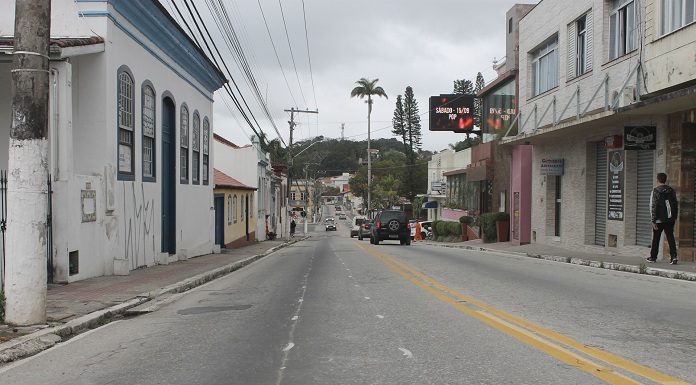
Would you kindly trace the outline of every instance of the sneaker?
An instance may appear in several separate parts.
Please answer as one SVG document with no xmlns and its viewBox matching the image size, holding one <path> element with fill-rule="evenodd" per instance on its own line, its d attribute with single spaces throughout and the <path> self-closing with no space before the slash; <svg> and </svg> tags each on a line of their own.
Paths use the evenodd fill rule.
<svg viewBox="0 0 696 385">
<path fill-rule="evenodd" d="M 656 259 L 653 259 L 649 257 L 645 259 L 647 260 L 645 261 L 647 261 L 651 263 L 655 263 L 656 261 Z"/>
<path fill-rule="evenodd" d="M 670 265 L 677 265 L 678 260 L 676 259 L 677 258 L 673 259 L 670 261 Z"/>
</svg>

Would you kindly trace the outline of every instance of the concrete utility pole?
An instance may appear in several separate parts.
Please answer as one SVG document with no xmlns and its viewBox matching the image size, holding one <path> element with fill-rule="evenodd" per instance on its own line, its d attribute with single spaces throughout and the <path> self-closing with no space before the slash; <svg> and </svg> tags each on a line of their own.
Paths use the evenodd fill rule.
<svg viewBox="0 0 696 385">
<path fill-rule="evenodd" d="M 7 214 L 8 220 L 6 252 L 5 320 L 8 324 L 19 325 L 41 324 L 46 322 L 47 260 L 46 251 L 48 152 L 47 128 L 48 124 L 49 58 L 51 0 L 16 0 L 12 79 L 12 122 L 9 141 Z"/>
<path fill-rule="evenodd" d="M 371 218 L 371 200 L 372 170 L 371 165 L 372 167 L 371 157 L 372 159 L 371 148 L 371 118 L 372 102 L 371 95 L 368 95 L 368 100 L 365 102 L 368 103 L 368 130 L 367 145 L 368 167 L 367 183 L 368 185 L 368 193 L 367 212 L 366 214 L 368 218 Z"/>
<path fill-rule="evenodd" d="M 286 205 L 286 211 L 289 210 L 289 201 L 292 183 L 291 176 L 291 168 L 293 164 L 292 150 L 293 140 L 293 134 L 296 124 L 294 120 L 294 113 L 309 113 L 318 114 L 318 110 L 313 111 L 311 110 L 301 110 L 292 108 L 289 110 L 283 110 L 286 112 L 290 112 L 290 116 L 289 127 L 290 132 L 288 148 L 287 165 L 287 182 Z M 289 217 L 287 221 L 289 227 L 290 223 Z"/>
</svg>

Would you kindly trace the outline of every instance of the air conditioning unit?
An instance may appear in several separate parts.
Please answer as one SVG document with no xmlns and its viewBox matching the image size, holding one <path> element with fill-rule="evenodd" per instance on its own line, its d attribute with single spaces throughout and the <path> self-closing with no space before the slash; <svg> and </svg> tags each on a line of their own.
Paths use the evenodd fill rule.
<svg viewBox="0 0 696 385">
<path fill-rule="evenodd" d="M 635 102 L 636 98 L 635 87 L 633 86 L 626 86 L 620 94 L 618 90 L 613 92 L 613 99 L 615 103 L 616 108 L 619 108 L 627 106 Z"/>
</svg>

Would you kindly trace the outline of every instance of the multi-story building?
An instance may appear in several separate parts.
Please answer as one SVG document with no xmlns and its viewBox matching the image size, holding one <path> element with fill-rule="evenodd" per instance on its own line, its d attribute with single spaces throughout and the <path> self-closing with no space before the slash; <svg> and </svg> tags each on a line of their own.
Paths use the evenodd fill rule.
<svg viewBox="0 0 696 385">
<path fill-rule="evenodd" d="M 681 204 L 676 230 L 679 239 L 680 259 L 694 259 L 695 236 L 694 231 L 694 193 L 696 181 L 696 69 L 696 29 L 693 0 L 583 0 L 579 1 L 543 0 L 519 22 L 519 95 L 518 136 L 503 141 L 512 144 L 527 144 L 533 146 L 533 154 L 513 161 L 513 180 L 526 168 L 531 170 L 529 185 L 531 210 L 521 210 L 519 215 L 531 223 L 531 241 L 569 246 L 594 246 L 637 255 L 646 255 L 651 239 L 649 200 L 656 172 L 666 172 L 669 177 L 668 183 L 676 188 Z"/>
</svg>

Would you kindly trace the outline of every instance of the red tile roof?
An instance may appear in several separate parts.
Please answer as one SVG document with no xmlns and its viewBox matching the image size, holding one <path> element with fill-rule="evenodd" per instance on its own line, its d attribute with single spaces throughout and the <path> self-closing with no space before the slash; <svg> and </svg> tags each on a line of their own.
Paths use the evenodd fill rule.
<svg viewBox="0 0 696 385">
<path fill-rule="evenodd" d="M 214 139 L 221 143 L 233 148 L 239 148 L 241 147 L 237 145 L 219 135 L 215 133 L 214 135 Z"/>
<path fill-rule="evenodd" d="M 214 168 L 214 180 L 215 188 L 222 187 L 239 189 L 246 190 L 257 190 L 257 188 L 252 187 L 248 186 L 237 180 Z"/>
</svg>

